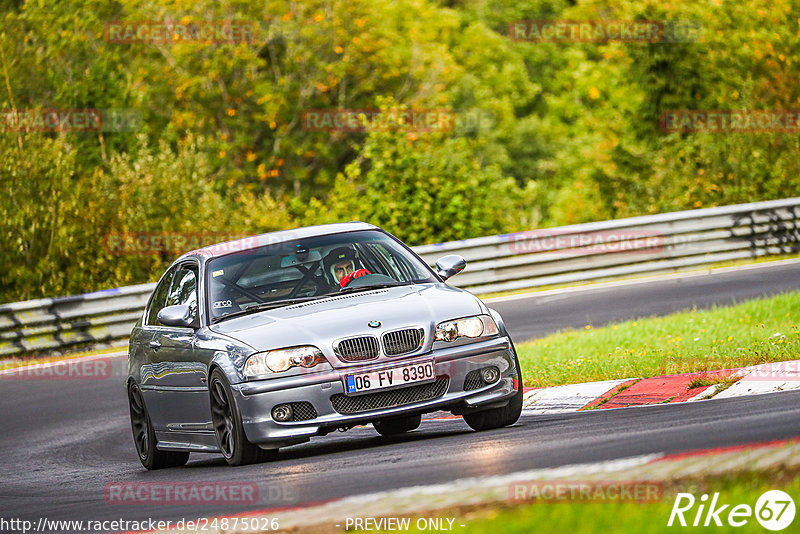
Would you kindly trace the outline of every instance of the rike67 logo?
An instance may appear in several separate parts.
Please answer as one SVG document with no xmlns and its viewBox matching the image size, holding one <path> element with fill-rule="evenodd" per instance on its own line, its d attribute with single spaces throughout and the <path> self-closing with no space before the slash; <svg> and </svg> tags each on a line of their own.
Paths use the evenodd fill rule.
<svg viewBox="0 0 800 534">
<path fill-rule="evenodd" d="M 781 490 L 770 490 L 760 496 L 752 508 L 749 504 L 737 504 L 723 503 L 720 499 L 720 493 L 714 493 L 709 501 L 709 494 L 703 494 L 698 500 L 691 493 L 678 493 L 666 526 L 687 526 L 698 527 L 721 526 L 741 527 L 747 524 L 754 518 L 763 528 L 773 531 L 782 531 L 792 524 L 796 514 L 795 504 L 791 496 Z"/>
</svg>

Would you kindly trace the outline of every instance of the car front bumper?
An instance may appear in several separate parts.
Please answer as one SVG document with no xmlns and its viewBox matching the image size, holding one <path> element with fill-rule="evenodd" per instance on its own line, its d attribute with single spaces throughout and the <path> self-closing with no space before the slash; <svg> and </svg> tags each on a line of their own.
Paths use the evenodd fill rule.
<svg viewBox="0 0 800 534">
<path fill-rule="evenodd" d="M 244 429 L 248 440 L 268 448 L 280 447 L 306 441 L 312 436 L 323 435 L 338 428 L 346 428 L 390 417 L 443 410 L 461 413 L 505 405 L 517 391 L 519 375 L 511 342 L 506 336 L 472 343 L 437 349 L 408 358 L 375 361 L 366 364 L 298 377 L 247 382 L 231 386 L 241 413 Z M 441 382 L 435 387 L 410 390 L 414 385 L 387 391 L 379 391 L 365 395 L 391 395 L 397 398 L 397 392 L 404 392 L 402 404 L 389 407 L 371 408 L 358 396 L 344 396 L 344 375 L 369 371 L 371 366 L 385 368 L 387 364 L 408 365 L 433 359 L 435 374 Z M 300 421 L 278 422 L 272 418 L 272 410 L 277 404 L 309 402 L 316 413 L 316 417 Z M 490 366 L 497 367 L 501 375 L 495 383 L 477 385 L 473 379 L 466 390 L 465 383 L 468 373 Z M 353 413 L 339 413 L 331 399 L 351 403 L 355 399 L 366 407 Z M 380 405 L 385 398 L 372 397 Z"/>
</svg>

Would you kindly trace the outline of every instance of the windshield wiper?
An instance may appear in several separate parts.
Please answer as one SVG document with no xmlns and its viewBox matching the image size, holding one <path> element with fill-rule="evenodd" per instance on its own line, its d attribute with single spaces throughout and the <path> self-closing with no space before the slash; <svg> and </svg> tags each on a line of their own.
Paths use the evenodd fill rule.
<svg viewBox="0 0 800 534">
<path fill-rule="evenodd" d="M 258 304 L 247 307 L 246 309 L 234 312 L 212 319 L 212 325 L 222 320 L 250 314 L 255 312 L 267 310 L 286 306 L 327 297 L 324 295 L 321 296 L 314 296 L 302 297 L 272 301 Z"/>
</svg>

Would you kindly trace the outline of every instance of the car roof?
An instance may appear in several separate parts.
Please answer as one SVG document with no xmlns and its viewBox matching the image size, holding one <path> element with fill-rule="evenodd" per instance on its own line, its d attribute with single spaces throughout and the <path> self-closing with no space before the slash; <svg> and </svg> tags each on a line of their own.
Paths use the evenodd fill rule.
<svg viewBox="0 0 800 534">
<path fill-rule="evenodd" d="M 193 257 L 200 257 L 208 260 L 235 252 L 256 248 L 269 244 L 275 244 L 292 240 L 362 230 L 379 229 L 373 225 L 358 221 L 353 222 L 326 224 L 279 231 L 256 235 L 212 245 L 186 252 L 179 257 L 176 262 Z"/>
</svg>

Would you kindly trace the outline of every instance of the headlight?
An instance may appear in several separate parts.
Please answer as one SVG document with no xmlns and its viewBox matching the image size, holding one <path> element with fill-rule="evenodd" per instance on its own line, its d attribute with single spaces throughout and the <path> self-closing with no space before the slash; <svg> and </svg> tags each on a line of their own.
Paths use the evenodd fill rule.
<svg viewBox="0 0 800 534">
<path fill-rule="evenodd" d="M 485 315 L 479 315 L 440 323 L 436 328 L 435 337 L 435 341 L 454 341 L 459 337 L 477 338 L 483 336 L 490 336 L 498 334 L 498 328 L 492 317 Z"/>
<path fill-rule="evenodd" d="M 245 364 L 244 373 L 246 377 L 266 376 L 285 371 L 293 367 L 298 367 L 311 368 L 324 361 L 324 356 L 318 348 L 311 346 L 300 346 L 291 348 L 281 349 L 257 353 L 250 356 Z"/>
</svg>

